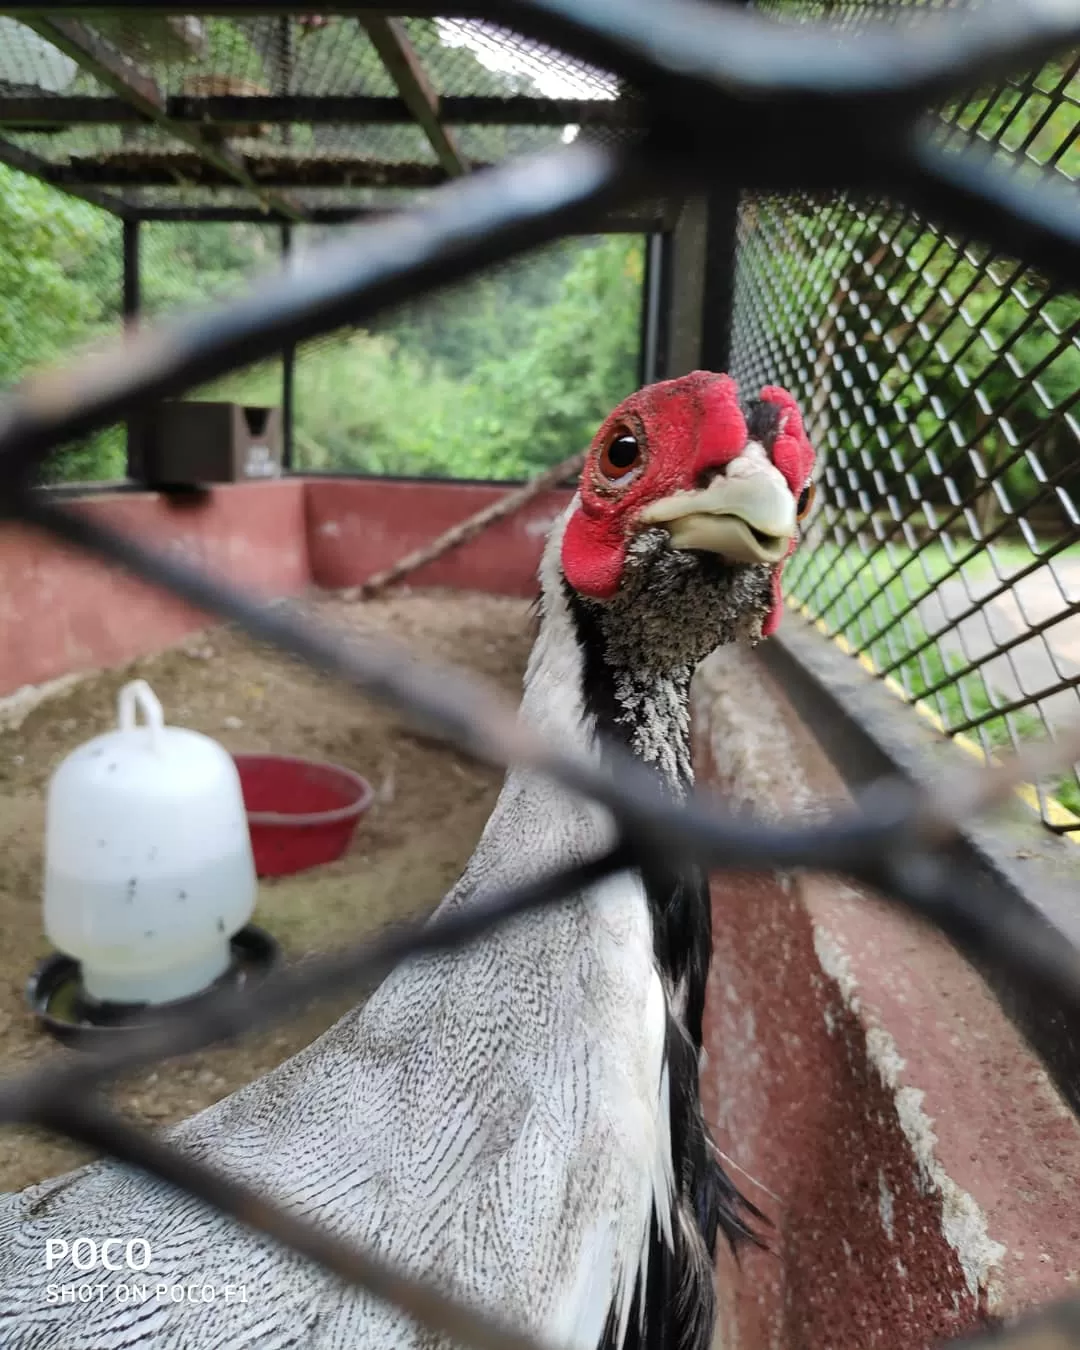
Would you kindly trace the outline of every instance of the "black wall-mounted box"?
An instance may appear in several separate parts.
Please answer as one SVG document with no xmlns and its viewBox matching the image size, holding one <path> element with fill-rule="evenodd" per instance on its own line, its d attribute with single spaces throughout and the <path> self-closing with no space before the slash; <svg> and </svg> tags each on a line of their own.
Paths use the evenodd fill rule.
<svg viewBox="0 0 1080 1350">
<path fill-rule="evenodd" d="M 129 470 L 131 477 L 155 486 L 188 486 L 211 483 L 228 483 L 276 477 L 281 474 L 283 450 L 281 407 L 253 406 L 227 402 L 165 401 L 139 418 L 132 428 Z"/>
</svg>

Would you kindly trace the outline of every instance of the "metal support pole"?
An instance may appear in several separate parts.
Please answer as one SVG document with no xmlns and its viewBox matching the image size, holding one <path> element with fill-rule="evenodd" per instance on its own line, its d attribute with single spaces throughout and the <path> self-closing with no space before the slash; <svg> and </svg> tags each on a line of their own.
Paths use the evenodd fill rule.
<svg viewBox="0 0 1080 1350">
<path fill-rule="evenodd" d="M 286 472 L 292 472 L 294 457 L 294 394 L 296 345 L 290 344 L 282 349 L 282 424 L 283 446 L 283 467 Z M 280 230 L 280 241 L 283 264 L 287 265 L 292 252 L 292 231 L 290 225 L 281 225 Z"/>
<path fill-rule="evenodd" d="M 140 243 L 140 221 L 133 219 L 125 218 L 122 223 L 122 317 L 125 330 L 133 331 L 138 327 L 141 305 Z M 125 424 L 126 446 L 126 471 L 129 479 L 138 480 L 144 478 L 143 463 L 143 449 L 141 441 L 141 421 L 137 418 L 129 418 Z"/>
<path fill-rule="evenodd" d="M 737 255 L 737 235 L 740 194 L 737 183 L 729 185 L 719 179 L 705 197 L 706 221 L 701 321 L 701 364 L 703 369 L 726 373 L 731 370 Z M 749 9 L 749 0 L 728 0 L 733 9 Z"/>
<path fill-rule="evenodd" d="M 140 250 L 140 221 L 133 219 L 125 219 L 122 223 L 123 251 L 123 315 L 125 327 L 133 327 L 137 326 L 141 303 Z"/>
<path fill-rule="evenodd" d="M 707 198 L 707 216 L 701 324 L 701 364 L 704 369 L 725 373 L 730 368 L 735 289 L 739 193 L 736 189 L 723 188 L 712 191 Z"/>
<path fill-rule="evenodd" d="M 669 232 L 655 232 L 646 236 L 641 318 L 641 336 L 639 358 L 639 387 L 667 378 L 668 338 L 670 325 L 672 238 Z"/>
</svg>

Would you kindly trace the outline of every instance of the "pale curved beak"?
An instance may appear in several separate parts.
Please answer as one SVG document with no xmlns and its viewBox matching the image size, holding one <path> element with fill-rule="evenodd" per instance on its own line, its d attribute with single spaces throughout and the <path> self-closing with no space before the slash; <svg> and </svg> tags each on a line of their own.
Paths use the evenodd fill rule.
<svg viewBox="0 0 1080 1350">
<path fill-rule="evenodd" d="M 673 548 L 713 552 L 734 563 L 777 563 L 786 556 L 797 530 L 796 507 L 793 495 L 780 473 L 776 469 L 735 477 L 718 476 L 703 490 L 676 493 L 647 505 L 638 518 L 644 524 L 667 527 Z"/>
</svg>

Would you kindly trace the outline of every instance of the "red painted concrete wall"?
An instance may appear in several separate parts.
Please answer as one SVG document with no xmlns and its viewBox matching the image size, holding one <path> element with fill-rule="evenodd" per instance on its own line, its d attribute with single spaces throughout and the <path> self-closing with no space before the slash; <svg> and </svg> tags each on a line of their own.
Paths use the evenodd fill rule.
<svg viewBox="0 0 1080 1350">
<path fill-rule="evenodd" d="M 494 485 L 297 478 L 217 487 L 197 501 L 182 503 L 156 493 L 104 494 L 75 500 L 71 505 L 268 595 L 296 594 L 312 584 L 329 589 L 354 585 L 505 494 L 506 488 Z M 167 646 L 206 624 L 204 616 L 158 591 L 18 525 L 0 527 L 0 696 L 70 673 L 114 665 Z M 414 575 L 414 583 L 526 596 L 537 593 L 536 573 L 547 528 L 569 501 L 569 492 L 552 492 Z"/>
<path fill-rule="evenodd" d="M 0 695 L 73 672 L 115 665 L 164 647 L 207 623 L 203 616 L 161 592 L 29 529 L 7 524 L 0 528 Z M 304 483 L 292 480 L 219 487 L 200 501 L 178 505 L 156 493 L 95 496 L 71 503 L 75 508 L 268 595 L 295 594 L 310 583 L 304 508 Z"/>
<path fill-rule="evenodd" d="M 334 589 L 355 585 L 507 493 L 504 487 L 487 485 L 335 479 L 314 479 L 308 481 L 307 502 L 312 577 L 318 586 Z M 556 490 L 544 494 L 520 511 L 413 574 L 410 584 L 475 590 L 517 596 L 533 596 L 537 591 L 536 574 L 543 543 L 550 526 L 572 498 L 570 491 Z"/>
<path fill-rule="evenodd" d="M 752 1253 L 720 1265 L 725 1350 L 917 1350 L 1072 1289 L 1078 1279 L 1080 1224 L 1075 1212 L 1075 1183 L 1080 1174 L 1080 1125 L 993 998 L 951 946 L 896 911 L 836 880 L 816 877 L 724 877 L 713 882 L 714 958 L 708 995 L 704 1095 L 721 1149 L 754 1180 L 732 1170 L 733 1177 L 774 1223 L 772 1254 Z M 772 817 L 845 802 L 844 789 L 817 745 L 750 653 L 729 649 L 716 654 L 697 677 L 695 719 L 701 773 L 732 802 Z"/>
</svg>

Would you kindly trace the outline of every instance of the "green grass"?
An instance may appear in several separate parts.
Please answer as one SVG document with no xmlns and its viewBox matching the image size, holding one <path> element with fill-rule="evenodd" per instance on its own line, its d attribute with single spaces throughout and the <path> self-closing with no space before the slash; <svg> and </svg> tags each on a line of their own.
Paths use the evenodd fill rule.
<svg viewBox="0 0 1080 1350">
<path fill-rule="evenodd" d="M 960 674 L 967 663 L 959 652 L 943 651 L 934 643 L 915 654 L 928 635 L 917 607 L 953 569 L 943 545 L 931 544 L 918 551 L 896 547 L 865 560 L 857 545 L 841 546 L 831 541 L 813 543 L 794 565 L 788 591 L 816 617 L 824 620 L 831 634 L 842 636 L 853 648 L 868 655 L 878 671 L 890 674 L 905 690 L 909 698 L 936 713 L 950 732 L 974 721 L 980 724 L 964 733 L 990 751 L 1046 736 L 1044 724 L 1038 713 L 1021 710 L 1004 715 L 987 716 L 1007 698 L 989 685 L 979 669 Z M 997 570 L 1007 577 L 1029 565 L 1033 554 L 1021 541 L 992 545 Z M 1063 806 L 1080 816 L 1080 786 L 1074 773 L 1051 784 L 1050 790 Z M 985 552 L 973 556 L 955 575 L 974 583 L 993 576 L 992 558 Z M 1080 543 L 1055 556 L 1074 562 L 1080 561 Z M 965 551 L 953 550 L 954 561 L 965 556 Z"/>
</svg>

